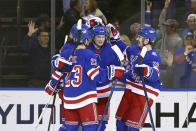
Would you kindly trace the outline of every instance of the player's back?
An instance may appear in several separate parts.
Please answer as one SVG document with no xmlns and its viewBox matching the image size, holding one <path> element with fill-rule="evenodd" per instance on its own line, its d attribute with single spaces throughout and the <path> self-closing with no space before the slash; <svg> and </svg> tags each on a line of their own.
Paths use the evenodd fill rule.
<svg viewBox="0 0 196 131">
<path fill-rule="evenodd" d="M 74 66 L 72 70 L 67 76 L 65 79 L 64 92 L 64 99 L 65 105 L 68 109 L 79 108 L 84 106 L 90 103 L 97 102 L 96 82 L 97 81 L 93 81 L 89 76 L 89 71 L 94 70 L 97 68 L 97 64 L 95 54 L 91 51 L 87 49 L 80 49 L 76 50 L 74 55 L 72 58 L 72 62 Z"/>
</svg>

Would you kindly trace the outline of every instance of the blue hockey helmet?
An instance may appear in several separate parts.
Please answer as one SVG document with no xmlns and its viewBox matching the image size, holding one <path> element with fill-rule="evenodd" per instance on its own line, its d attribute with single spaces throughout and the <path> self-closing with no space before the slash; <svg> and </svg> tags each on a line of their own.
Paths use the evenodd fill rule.
<svg viewBox="0 0 196 131">
<path fill-rule="evenodd" d="M 92 35 L 106 35 L 107 33 L 106 28 L 103 26 L 97 25 L 99 26 L 94 26 L 91 31 Z"/>
<path fill-rule="evenodd" d="M 141 28 L 138 32 L 138 36 L 139 35 L 145 38 L 145 39 L 149 38 L 150 42 L 150 43 L 154 43 L 156 39 L 157 34 L 155 30 L 156 29 L 154 29 L 151 27 L 145 27 Z"/>
<path fill-rule="evenodd" d="M 77 24 L 74 24 L 72 27 L 71 32 L 73 36 L 73 40 L 76 44 L 78 42 L 80 43 L 84 43 L 85 39 L 90 40 L 90 32 L 88 26 L 87 26 L 84 24 L 82 24 L 81 29 L 81 36 L 80 41 L 78 41 L 78 33 Z"/>
</svg>

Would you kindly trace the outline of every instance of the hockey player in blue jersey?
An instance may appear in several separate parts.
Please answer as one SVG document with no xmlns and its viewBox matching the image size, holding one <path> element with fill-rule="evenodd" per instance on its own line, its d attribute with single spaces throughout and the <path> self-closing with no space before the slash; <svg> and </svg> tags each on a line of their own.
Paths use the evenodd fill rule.
<svg viewBox="0 0 196 131">
<path fill-rule="evenodd" d="M 110 44 L 106 42 L 106 38 L 107 32 L 105 26 L 97 25 L 98 26 L 94 26 L 91 30 L 92 41 L 89 45 L 88 48 L 96 54 L 97 62 L 100 66 L 102 68 L 107 68 L 107 66 L 112 65 L 120 65 L 120 61 L 119 61 L 118 57 L 114 51 L 111 47 L 111 44 Z M 99 120 L 101 120 L 104 110 L 106 106 L 107 101 L 110 94 L 110 90 L 111 84 L 109 80 L 108 80 L 104 82 L 98 82 L 96 83 L 97 87 L 98 101 L 97 106 L 98 112 L 98 116 Z M 104 121 L 102 125 L 101 131 L 104 131 L 105 127 L 106 128 L 105 124 L 106 124 L 109 118 L 109 113 L 108 110 L 106 114 L 104 117 Z"/>
<path fill-rule="evenodd" d="M 124 52 L 126 56 L 126 59 L 129 61 L 130 67 L 129 71 L 125 73 L 123 80 L 126 82 L 126 88 L 124 94 L 117 111 L 116 115 L 117 123 L 116 121 L 117 129 L 119 131 L 139 131 L 141 127 L 142 128 L 146 118 L 148 112 L 141 78 L 141 76 L 146 87 L 147 92 L 149 99 L 150 106 L 152 105 L 154 100 L 156 99 L 160 92 L 160 88 L 163 88 L 159 79 L 159 75 L 161 60 L 160 56 L 157 52 L 153 47 L 153 43 L 155 42 L 156 36 L 156 32 L 153 28 L 149 27 L 144 27 L 139 30 L 137 38 L 138 44 L 133 46 L 131 49 L 131 47 L 127 47 L 127 45 L 120 40 L 119 34 L 117 30 L 111 25 L 108 25 L 111 31 L 110 35 L 111 41 L 117 45 L 118 45 L 122 52 Z M 143 60 L 141 65 L 138 65 L 138 61 L 140 56 L 141 51 L 144 46 L 147 48 L 147 52 Z"/>
<path fill-rule="evenodd" d="M 96 27 L 94 23 L 93 25 L 91 30 L 92 41 L 89 45 L 88 48 L 96 54 L 97 62 L 100 66 L 102 68 L 107 68 L 107 66 L 112 65 L 120 65 L 120 63 L 118 59 L 118 57 L 111 47 L 111 45 L 110 44 L 106 42 L 106 36 L 107 32 L 105 26 L 98 25 L 98 23 L 97 22 Z M 98 101 L 97 105 L 98 109 L 98 115 L 100 121 L 104 111 L 106 104 L 108 100 L 108 97 L 110 93 L 111 82 L 108 80 L 104 82 L 97 82 L 97 85 Z M 102 124 L 102 128 L 101 131 L 104 131 L 105 127 L 105 122 L 106 124 L 109 118 L 109 112 L 107 112 L 107 113 L 104 117 L 104 124 Z M 74 48 L 74 45 L 66 44 L 65 44 L 61 50 L 66 52 L 69 51 L 67 48 Z M 58 59 L 60 58 L 61 59 L 59 56 Z M 64 54 L 63 52 L 62 54 Z M 70 53 L 66 53 L 68 54 Z M 92 25 L 92 22 L 91 23 Z"/>
<path fill-rule="evenodd" d="M 114 66 L 113 65 L 109 66 L 105 69 L 101 68 L 97 63 L 96 57 L 94 53 L 86 48 L 87 48 L 89 40 L 89 33 L 87 28 L 82 24 L 81 36 L 82 37 L 78 38 L 78 31 L 76 28 L 77 25 L 73 25 L 72 32 L 74 42 L 77 42 L 76 47 L 72 48 L 72 53 L 74 50 L 74 54 L 71 58 L 72 63 L 73 67 L 72 71 L 68 73 L 64 80 L 64 88 L 63 90 L 64 94 L 63 98 L 65 111 L 65 115 L 66 131 L 77 131 L 79 124 L 82 124 L 84 131 L 95 131 L 97 127 L 98 122 L 96 106 L 97 98 L 96 83 L 97 81 L 101 82 L 105 82 L 109 79 L 117 78 L 121 78 L 124 70 L 120 67 Z M 60 56 L 64 58 L 63 66 L 70 67 L 70 65 L 65 61 L 67 61 L 65 57 L 67 54 L 70 55 L 70 52 L 62 50 Z"/>
</svg>

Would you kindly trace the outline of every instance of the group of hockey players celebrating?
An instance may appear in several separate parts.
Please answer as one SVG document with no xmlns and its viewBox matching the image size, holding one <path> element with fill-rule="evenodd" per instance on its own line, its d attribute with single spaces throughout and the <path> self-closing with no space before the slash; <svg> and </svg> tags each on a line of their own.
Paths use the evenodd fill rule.
<svg viewBox="0 0 196 131">
<path fill-rule="evenodd" d="M 138 131 L 142 128 L 148 113 L 148 108 L 146 102 L 147 100 L 151 106 L 159 94 L 160 93 L 161 83 L 159 79 L 159 73 L 161 61 L 160 55 L 157 52 L 153 47 L 153 45 L 156 39 L 156 31 L 150 27 L 144 27 L 139 30 L 137 38 L 137 44 L 129 48 L 120 38 L 120 34 L 119 33 L 112 24 L 107 24 L 101 19 L 97 17 L 91 16 L 83 20 L 80 19 L 77 23 L 73 25 L 68 41 L 64 44 L 59 53 L 52 57 L 51 64 L 55 71 L 52 75 L 51 79 L 45 88 L 46 92 L 49 94 L 54 94 L 54 92 L 58 92 L 63 103 L 62 108 L 62 114 L 63 124 L 58 131 L 77 131 L 81 126 L 83 131 L 104 131 L 109 118 L 109 109 L 107 104 L 111 93 L 112 82 L 117 80 L 126 84 L 124 94 L 118 108 L 116 115 L 116 126 L 118 131 Z M 138 62 L 141 57 L 143 48 L 147 51 L 143 56 L 143 60 L 139 64 Z M 145 86 L 148 97 L 148 101 L 145 97 L 144 89 L 143 84 Z M 123 54 L 124 58 L 123 61 L 119 59 L 119 54 Z M 114 51 L 117 47 L 118 51 Z"/>
</svg>

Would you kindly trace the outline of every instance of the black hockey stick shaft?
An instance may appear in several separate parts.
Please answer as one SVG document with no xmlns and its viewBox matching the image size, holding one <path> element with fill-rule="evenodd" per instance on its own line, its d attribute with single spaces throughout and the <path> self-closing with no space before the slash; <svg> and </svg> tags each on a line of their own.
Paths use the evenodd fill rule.
<svg viewBox="0 0 196 131">
<path fill-rule="evenodd" d="M 142 82 L 144 90 L 145 97 L 147 105 L 148 111 L 150 118 L 151 124 L 153 131 L 155 131 L 155 128 L 153 119 L 150 106 L 148 99 L 148 97 L 146 89 L 143 78 L 141 78 L 142 80 Z"/>
<path fill-rule="evenodd" d="M 56 96 L 57 92 L 56 94 L 55 92 L 52 105 L 51 110 L 49 122 L 48 127 L 48 131 L 50 131 L 50 126 L 54 117 L 53 116 L 55 108 L 55 104 Z"/>
<path fill-rule="evenodd" d="M 150 117 L 151 124 L 153 131 L 155 131 L 155 128 L 153 119 L 150 106 L 148 99 L 149 100 L 147 93 L 146 88 L 144 81 L 144 79 L 142 76 L 141 79 L 144 91 L 146 101 L 149 115 Z M 140 58 L 139 56 L 138 64 L 141 65 L 147 51 L 147 49 L 145 50 L 146 49 L 143 50 L 142 48 L 141 54 Z"/>
</svg>

